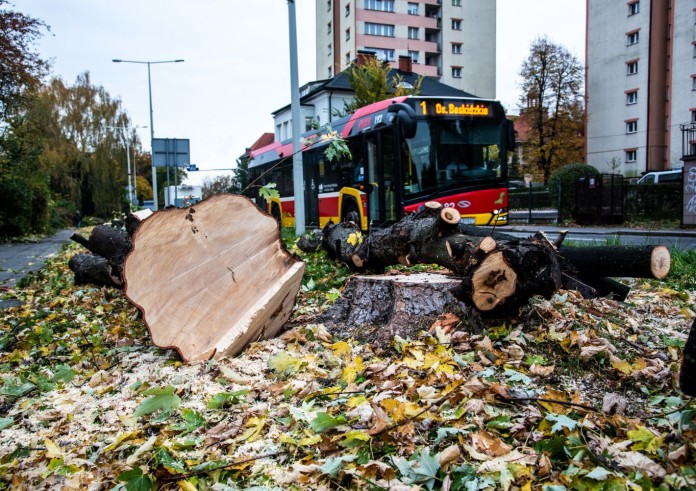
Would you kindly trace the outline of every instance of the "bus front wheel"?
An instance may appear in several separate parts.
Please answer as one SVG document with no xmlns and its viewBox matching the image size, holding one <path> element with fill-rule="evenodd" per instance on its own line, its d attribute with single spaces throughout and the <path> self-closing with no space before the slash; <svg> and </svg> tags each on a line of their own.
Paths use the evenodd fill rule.
<svg viewBox="0 0 696 491">
<path fill-rule="evenodd" d="M 360 225 L 360 217 L 359 210 L 357 205 L 353 199 L 347 199 L 343 204 L 342 221 L 347 222 L 353 222 L 356 224 Z"/>
</svg>

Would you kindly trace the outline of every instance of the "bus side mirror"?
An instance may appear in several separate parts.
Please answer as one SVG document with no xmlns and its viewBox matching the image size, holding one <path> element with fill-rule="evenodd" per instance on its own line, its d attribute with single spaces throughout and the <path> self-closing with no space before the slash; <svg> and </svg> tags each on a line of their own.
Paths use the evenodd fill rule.
<svg viewBox="0 0 696 491">
<path fill-rule="evenodd" d="M 506 134 L 507 146 L 509 150 L 514 150 L 516 146 L 516 139 L 514 127 L 514 123 L 509 120 L 505 120 L 505 126 Z"/>
<path fill-rule="evenodd" d="M 396 113 L 404 138 L 412 138 L 416 135 L 417 125 L 415 112 L 412 107 L 404 103 L 395 103 L 388 106 L 387 110 L 391 113 Z"/>
</svg>

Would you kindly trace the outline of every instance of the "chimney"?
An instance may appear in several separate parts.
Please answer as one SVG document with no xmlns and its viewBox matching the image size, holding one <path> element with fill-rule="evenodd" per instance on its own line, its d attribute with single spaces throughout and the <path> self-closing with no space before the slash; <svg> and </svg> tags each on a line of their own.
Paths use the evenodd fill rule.
<svg viewBox="0 0 696 491">
<path fill-rule="evenodd" d="M 357 52 L 356 63 L 359 66 L 363 66 L 370 60 L 375 60 L 376 56 L 375 52 L 371 51 L 364 50 L 360 50 Z"/>
<path fill-rule="evenodd" d="M 412 71 L 412 59 L 410 56 L 406 56 L 400 55 L 398 61 L 398 69 L 400 72 L 411 73 Z"/>
</svg>

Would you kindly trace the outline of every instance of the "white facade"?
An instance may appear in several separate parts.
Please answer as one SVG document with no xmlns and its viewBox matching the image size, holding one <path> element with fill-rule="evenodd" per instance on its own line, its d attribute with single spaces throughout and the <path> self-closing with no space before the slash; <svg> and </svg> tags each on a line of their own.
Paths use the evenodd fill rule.
<svg viewBox="0 0 696 491">
<path fill-rule="evenodd" d="M 647 171 L 681 167 L 681 132 L 678 124 L 689 122 L 692 116 L 690 108 L 696 106 L 692 76 L 696 71 L 693 42 L 695 38 L 694 15 L 695 0 L 587 0 L 587 70 L 586 74 L 587 118 L 586 136 L 587 162 L 602 172 L 621 173 L 627 177 L 638 176 Z"/>
<path fill-rule="evenodd" d="M 413 72 L 432 77 L 443 83 L 484 98 L 495 99 L 496 71 L 496 0 L 316 0 L 316 71 L 318 79 L 330 78 L 346 68 L 356 57 L 358 51 L 374 50 L 380 58 L 386 59 L 395 67 L 399 56 L 409 56 L 414 60 Z"/>
</svg>

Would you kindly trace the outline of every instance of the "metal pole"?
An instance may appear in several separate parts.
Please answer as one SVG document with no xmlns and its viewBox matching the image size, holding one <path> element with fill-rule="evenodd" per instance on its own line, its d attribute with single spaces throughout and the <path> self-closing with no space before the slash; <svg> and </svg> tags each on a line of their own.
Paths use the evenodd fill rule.
<svg viewBox="0 0 696 491">
<path fill-rule="evenodd" d="M 293 150 L 294 155 L 293 161 L 294 202 L 295 204 L 295 234 L 299 236 L 303 235 L 305 231 L 305 219 L 304 184 L 303 167 L 300 140 L 300 101 L 299 92 L 297 42 L 296 23 L 295 4 L 294 0 L 288 0 L 290 59 L 291 99 Z"/>
<path fill-rule="evenodd" d="M 151 154 L 152 174 L 153 200 L 154 211 L 158 211 L 158 203 L 157 180 L 156 169 L 154 161 L 154 151 L 153 147 L 154 139 L 153 110 L 152 100 L 151 77 L 150 62 L 147 62 L 148 74 L 149 103 L 150 113 Z"/>
<path fill-rule="evenodd" d="M 130 153 L 130 149 L 127 132 L 126 135 L 126 142 L 125 140 L 127 159 L 127 163 L 128 185 L 128 197 L 130 205 L 129 211 L 132 211 L 134 209 L 133 204 L 133 189 L 131 177 L 132 177 L 131 170 Z"/>
<path fill-rule="evenodd" d="M 137 189 L 137 158 L 135 152 L 135 146 L 134 144 L 133 151 L 134 149 L 133 158 L 133 193 L 134 201 L 133 201 L 136 208 L 137 208 L 138 204 Z"/>
</svg>

